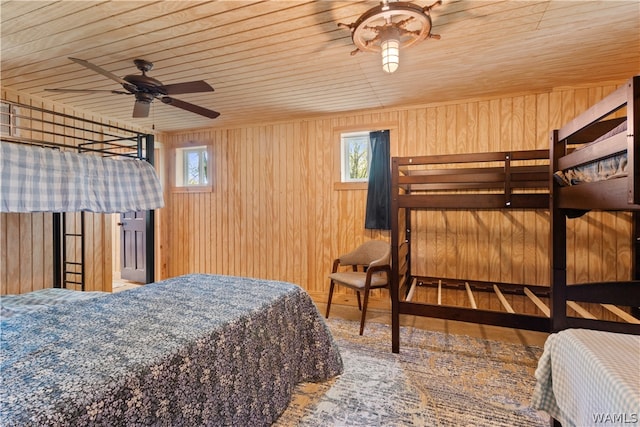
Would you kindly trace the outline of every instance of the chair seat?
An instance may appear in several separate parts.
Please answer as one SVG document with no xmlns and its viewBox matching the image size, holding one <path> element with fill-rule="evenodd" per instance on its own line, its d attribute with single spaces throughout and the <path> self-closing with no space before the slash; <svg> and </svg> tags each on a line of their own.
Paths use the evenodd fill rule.
<svg viewBox="0 0 640 427">
<path fill-rule="evenodd" d="M 334 281 L 349 287 L 356 289 L 365 289 L 366 273 L 346 271 L 347 272 L 338 272 L 330 274 L 329 278 Z M 385 273 L 374 273 L 371 278 L 371 288 L 387 287 L 388 285 Z"/>
</svg>

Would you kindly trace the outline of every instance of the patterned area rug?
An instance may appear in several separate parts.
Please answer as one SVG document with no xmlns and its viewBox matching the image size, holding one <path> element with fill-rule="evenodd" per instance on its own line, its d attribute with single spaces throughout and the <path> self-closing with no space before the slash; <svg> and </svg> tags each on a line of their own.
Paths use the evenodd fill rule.
<svg viewBox="0 0 640 427">
<path fill-rule="evenodd" d="M 391 352 L 391 326 L 371 322 L 367 324 L 364 337 L 359 336 L 357 323 L 330 318 L 327 322 L 340 349 L 345 368 L 341 376 L 325 383 L 299 385 L 288 408 L 277 421 L 277 426 L 549 426 L 549 417 L 528 406 L 535 383 L 534 372 L 543 349 L 536 346 L 527 346 L 403 327 L 401 333 L 401 350 L 399 355 Z"/>
</svg>

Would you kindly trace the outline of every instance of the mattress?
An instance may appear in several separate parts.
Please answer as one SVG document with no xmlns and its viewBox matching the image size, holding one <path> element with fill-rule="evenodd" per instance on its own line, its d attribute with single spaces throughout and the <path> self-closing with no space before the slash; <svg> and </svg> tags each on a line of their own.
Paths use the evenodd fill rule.
<svg viewBox="0 0 640 427">
<path fill-rule="evenodd" d="M 89 291 L 84 292 L 60 288 L 48 288 L 23 294 L 13 295 L 4 295 L 0 297 L 0 319 L 6 319 L 10 317 L 26 314 L 38 311 L 52 305 L 63 304 L 75 301 L 80 301 L 102 296 L 109 295 L 107 292 Z"/>
<path fill-rule="evenodd" d="M 289 283 L 227 276 L 188 275 L 101 297 L 50 306 L 26 315 L 1 320 L 2 338 L 0 349 L 0 426 L 82 425 L 234 425 L 253 426 L 270 425 L 287 406 L 294 388 L 300 382 L 326 380 L 342 372 L 342 359 L 327 327 L 308 294 L 298 286 Z"/>
<path fill-rule="evenodd" d="M 153 166 L 148 162 L 136 159 L 103 157 L 91 154 L 81 154 L 72 152 L 0 141 L 0 212 L 74 212 L 85 211 L 103 213 L 115 213 L 156 209 L 164 206 L 162 186 Z"/>
<path fill-rule="evenodd" d="M 532 399 L 532 406 L 548 413 L 565 427 L 596 425 L 619 426 L 637 425 L 640 421 L 640 336 L 579 329 L 568 329 L 549 336 L 547 340 L 535 374 L 537 382 Z"/>
<path fill-rule="evenodd" d="M 567 186 L 583 183 L 600 181 L 623 177 L 627 176 L 628 161 L 627 160 L 627 153 L 624 152 L 562 171 L 557 171 L 554 175 L 555 179 L 560 185 Z M 626 120 L 619 125 L 604 135 L 603 135 L 591 143 L 596 143 L 622 132 L 626 131 L 627 127 Z"/>
</svg>

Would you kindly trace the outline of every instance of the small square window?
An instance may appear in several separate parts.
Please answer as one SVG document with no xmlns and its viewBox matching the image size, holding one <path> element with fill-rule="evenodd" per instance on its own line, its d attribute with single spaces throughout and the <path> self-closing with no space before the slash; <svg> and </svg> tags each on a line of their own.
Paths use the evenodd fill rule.
<svg viewBox="0 0 640 427">
<path fill-rule="evenodd" d="M 342 182 L 367 182 L 369 174 L 369 167 L 371 159 L 371 154 L 369 131 L 364 132 L 341 133 L 341 172 Z"/>
<path fill-rule="evenodd" d="M 18 108 L 9 103 L 1 102 L 0 105 L 0 135 L 5 136 L 19 136 L 19 129 Z"/>
<path fill-rule="evenodd" d="M 210 156 L 208 146 L 205 145 L 201 146 L 192 146 L 176 148 L 175 153 L 175 179 L 176 187 L 205 187 L 211 185 Z"/>
</svg>

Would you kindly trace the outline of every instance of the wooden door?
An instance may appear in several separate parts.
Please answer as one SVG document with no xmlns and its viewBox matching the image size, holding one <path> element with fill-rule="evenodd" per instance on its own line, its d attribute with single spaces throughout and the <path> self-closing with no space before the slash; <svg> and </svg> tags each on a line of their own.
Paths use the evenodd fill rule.
<svg viewBox="0 0 640 427">
<path fill-rule="evenodd" d="M 146 226 L 146 211 L 140 211 L 138 212 L 130 212 L 121 214 L 119 225 L 121 229 L 120 235 L 121 239 L 121 275 L 122 279 L 143 283 L 146 281 L 146 238 L 145 234 Z"/>
</svg>

